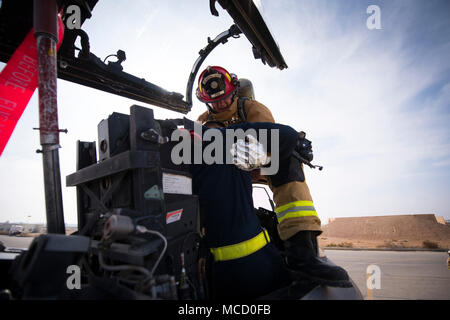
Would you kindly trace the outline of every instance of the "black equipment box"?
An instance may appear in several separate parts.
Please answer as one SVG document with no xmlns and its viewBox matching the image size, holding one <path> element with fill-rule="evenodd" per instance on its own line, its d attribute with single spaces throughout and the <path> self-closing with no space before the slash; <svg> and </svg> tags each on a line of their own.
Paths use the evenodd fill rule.
<svg viewBox="0 0 450 320">
<path fill-rule="evenodd" d="M 181 270 L 181 253 L 184 255 L 186 273 L 191 276 L 197 272 L 196 267 L 199 233 L 199 209 L 197 196 L 192 194 L 192 178 L 186 165 L 175 166 L 170 160 L 170 153 L 174 143 L 170 141 L 170 134 L 177 126 L 166 120 L 155 120 L 151 109 L 133 105 L 130 109 L 130 115 L 114 113 L 107 119 L 101 121 L 98 126 L 99 161 L 97 161 L 95 142 L 77 142 L 77 171 L 66 177 L 66 186 L 77 186 L 78 226 L 79 234 L 91 237 L 95 241 L 100 241 L 103 235 L 103 226 L 110 215 L 124 215 L 129 217 L 137 224 L 160 233 L 170 242 L 164 257 L 157 269 L 155 274 L 175 270 L 177 279 Z M 104 256 L 124 262 L 149 265 L 160 255 L 162 240 L 152 235 L 146 234 L 140 235 L 134 234 L 112 247 Z M 134 251 L 122 248 L 142 248 L 143 241 L 145 249 Z M 153 251 L 152 246 L 160 249 Z"/>
</svg>

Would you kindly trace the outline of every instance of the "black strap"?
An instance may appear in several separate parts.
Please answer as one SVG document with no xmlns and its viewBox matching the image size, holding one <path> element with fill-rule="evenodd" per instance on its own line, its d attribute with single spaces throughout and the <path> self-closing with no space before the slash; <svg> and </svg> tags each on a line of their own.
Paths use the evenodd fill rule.
<svg viewBox="0 0 450 320">
<path fill-rule="evenodd" d="M 246 100 L 250 100 L 250 98 L 246 97 L 239 97 L 238 100 L 238 115 L 241 121 L 243 122 L 247 122 L 247 115 L 245 109 L 245 102 Z"/>
</svg>

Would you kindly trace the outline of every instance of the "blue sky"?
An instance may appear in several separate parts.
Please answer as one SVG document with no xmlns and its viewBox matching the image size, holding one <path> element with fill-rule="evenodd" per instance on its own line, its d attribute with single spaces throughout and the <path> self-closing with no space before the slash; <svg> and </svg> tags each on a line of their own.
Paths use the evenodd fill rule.
<svg viewBox="0 0 450 320">
<path fill-rule="evenodd" d="M 203 65 L 220 65 L 242 77 L 252 79 L 257 99 L 271 109 L 277 121 L 304 131 L 313 142 L 316 163 L 325 166 L 322 172 L 305 168 L 307 180 L 319 215 L 325 224 L 330 217 L 432 213 L 450 219 L 450 21 L 450 1 L 402 1 L 324 0 L 320 1 L 262 1 L 262 10 L 290 68 L 282 71 L 268 67 L 253 58 L 249 42 L 243 37 L 219 46 L 207 59 Z M 199 50 L 205 46 L 207 37 L 213 38 L 232 24 L 231 18 L 217 5 L 221 17 L 214 17 L 209 14 L 209 1 L 99 1 L 92 18 L 82 27 L 90 34 L 91 51 L 101 58 L 122 49 L 126 51 L 127 59 L 123 64 L 125 71 L 148 80 L 168 90 L 184 93 L 188 76 Z M 0 199 L 2 206 L 0 220 L 45 221 L 41 155 L 33 152 L 40 147 L 38 132 L 31 129 L 38 126 L 37 97 L 35 92 L 0 160 Z M 97 123 L 113 112 L 128 113 L 131 105 L 137 102 L 58 80 L 59 127 L 69 129 L 68 134 L 62 134 L 60 151 L 65 217 L 67 223 L 76 223 L 75 189 L 65 187 L 65 176 L 75 171 L 75 140 L 93 141 L 97 139 Z M 369 30 L 365 24 L 369 16 L 365 11 L 369 5 L 378 5 L 381 10 L 381 30 Z M 179 114 L 147 105 L 154 109 L 156 118 L 178 117 Z M 189 117 L 195 119 L 206 107 L 195 100 Z"/>
</svg>

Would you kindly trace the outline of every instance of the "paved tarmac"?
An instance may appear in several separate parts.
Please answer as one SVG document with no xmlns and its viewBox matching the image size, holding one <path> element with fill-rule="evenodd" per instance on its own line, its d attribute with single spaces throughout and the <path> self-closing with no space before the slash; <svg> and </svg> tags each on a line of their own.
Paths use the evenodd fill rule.
<svg viewBox="0 0 450 320">
<path fill-rule="evenodd" d="M 0 241 L 7 247 L 16 248 L 20 248 L 20 249 L 24 248 L 28 248 L 34 238 L 32 237 L 24 237 L 14 236 L 0 235 Z"/>
<path fill-rule="evenodd" d="M 446 261 L 449 255 L 445 252 L 429 252 L 377 251 L 328 250 L 325 250 L 325 255 L 336 264 L 346 269 L 350 276 L 358 286 L 365 299 L 382 300 L 411 300 L 450 300 L 450 270 L 447 269 Z M 372 266 L 369 271 L 370 277 L 369 282 L 370 290 L 367 285 L 367 267 Z M 377 274 L 381 275 L 377 280 Z"/>
</svg>

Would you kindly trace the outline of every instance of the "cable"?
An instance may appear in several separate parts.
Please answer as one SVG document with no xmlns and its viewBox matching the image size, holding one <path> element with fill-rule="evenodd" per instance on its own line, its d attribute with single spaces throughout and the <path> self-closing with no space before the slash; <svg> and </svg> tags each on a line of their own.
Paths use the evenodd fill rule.
<svg viewBox="0 0 450 320">
<path fill-rule="evenodd" d="M 144 220 L 150 219 L 154 220 L 151 222 L 155 224 L 159 227 L 160 227 L 160 230 L 164 230 L 164 226 L 162 225 L 160 220 L 161 218 L 161 214 L 157 214 L 159 215 L 149 215 L 141 217 L 139 217 L 134 219 L 134 224 L 136 225 Z"/>
<path fill-rule="evenodd" d="M 197 300 L 197 290 L 195 286 L 191 280 L 190 281 L 189 277 L 186 277 L 186 282 L 193 288 L 194 300 Z"/>
<path fill-rule="evenodd" d="M 137 276 L 138 275 L 126 274 L 123 275 L 119 273 L 117 276 L 118 280 L 124 283 L 131 285 L 139 285 L 146 284 L 149 280 L 149 278 L 147 277 L 142 278 Z"/>
<path fill-rule="evenodd" d="M 117 55 L 115 54 L 111 54 L 107 56 L 106 56 L 103 61 L 104 64 L 108 58 L 113 56 L 117 57 Z"/>
<path fill-rule="evenodd" d="M 115 272 L 118 271 L 137 271 L 143 273 L 148 277 L 151 278 L 153 274 L 149 272 L 146 268 L 138 266 L 132 265 L 108 265 L 104 262 L 102 253 L 100 251 L 99 253 L 99 262 L 101 267 L 106 270 Z"/>
<path fill-rule="evenodd" d="M 112 220 L 105 232 L 105 238 L 112 238 L 122 236 L 125 234 L 129 234 L 131 229 L 140 234 L 147 233 L 155 235 L 159 237 L 163 240 L 164 246 L 151 271 L 144 267 L 133 265 L 110 265 L 106 264 L 103 258 L 102 251 L 98 254 L 100 267 L 107 271 L 116 272 L 120 272 L 117 276 L 118 280 L 124 283 L 132 285 L 137 285 L 143 289 L 149 287 L 147 286 L 153 287 L 155 281 L 154 274 L 163 257 L 166 252 L 168 245 L 167 240 L 160 232 L 148 229 L 144 226 L 134 224 L 129 217 L 123 216 L 119 216 L 123 219 L 118 219 L 115 215 L 110 218 L 116 217 L 117 219 Z M 136 271 L 144 275 L 144 278 L 140 279 L 131 274 L 127 274 L 127 271 Z M 152 296 L 156 298 L 156 295 L 152 292 Z"/>
<path fill-rule="evenodd" d="M 137 231 L 141 233 L 148 233 L 153 234 L 158 236 L 162 239 L 164 243 L 164 247 L 154 266 L 150 272 L 151 279 L 152 277 L 153 279 L 153 275 L 156 269 L 164 255 L 166 251 L 167 247 L 167 239 L 160 233 L 156 231 L 150 230 L 143 226 L 139 225 L 137 225 L 136 228 Z"/>
</svg>

